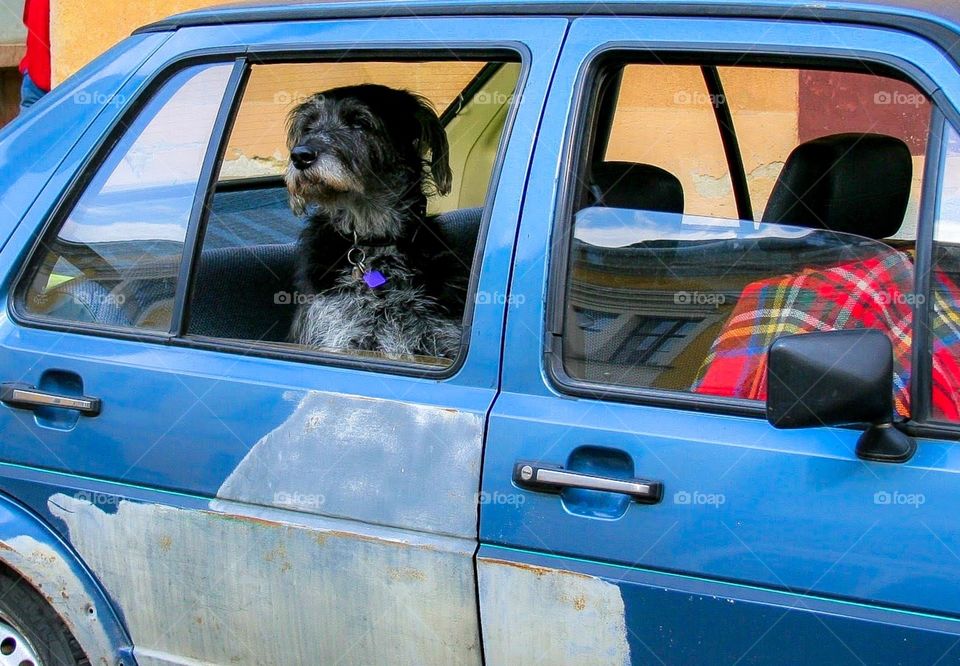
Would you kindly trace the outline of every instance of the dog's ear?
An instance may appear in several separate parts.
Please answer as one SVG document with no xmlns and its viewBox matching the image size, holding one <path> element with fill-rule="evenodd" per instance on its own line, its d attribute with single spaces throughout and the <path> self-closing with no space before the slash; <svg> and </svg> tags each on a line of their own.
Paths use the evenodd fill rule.
<svg viewBox="0 0 960 666">
<path fill-rule="evenodd" d="M 420 126 L 419 150 L 424 157 L 429 150 L 430 156 L 430 176 L 438 194 L 445 195 L 451 191 L 452 185 L 452 175 L 449 164 L 449 145 L 445 131 L 437 115 L 428 102 L 422 99 L 418 99 L 417 119 Z"/>
</svg>

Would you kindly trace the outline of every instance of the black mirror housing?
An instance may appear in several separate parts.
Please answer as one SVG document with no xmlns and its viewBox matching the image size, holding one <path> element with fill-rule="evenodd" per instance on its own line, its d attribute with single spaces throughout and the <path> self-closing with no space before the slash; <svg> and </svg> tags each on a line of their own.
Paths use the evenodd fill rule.
<svg viewBox="0 0 960 666">
<path fill-rule="evenodd" d="M 782 336 L 773 342 L 768 353 L 768 378 L 767 419 L 776 428 L 799 428 L 890 421 L 894 410 L 892 386 L 893 364 L 891 343 L 885 334 L 876 329 L 861 329 Z"/>
<path fill-rule="evenodd" d="M 766 418 L 774 427 L 786 429 L 866 423 L 870 425 L 858 441 L 857 454 L 863 459 L 887 462 L 903 462 L 912 456 L 916 448 L 916 441 L 893 427 L 893 351 L 889 338 L 881 331 L 872 328 L 781 336 L 771 346 L 768 353 Z"/>
</svg>

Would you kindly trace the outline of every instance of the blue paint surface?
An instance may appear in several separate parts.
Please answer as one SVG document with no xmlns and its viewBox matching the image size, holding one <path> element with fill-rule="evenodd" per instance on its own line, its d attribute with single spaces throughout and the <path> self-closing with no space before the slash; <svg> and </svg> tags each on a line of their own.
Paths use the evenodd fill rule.
<svg viewBox="0 0 960 666">
<path fill-rule="evenodd" d="M 484 494 L 515 499 L 481 506 L 480 542 L 523 550 L 498 551 L 490 556 L 524 563 L 539 554 L 571 557 L 538 564 L 601 577 L 621 587 L 633 662 L 639 663 L 810 663 L 820 659 L 828 663 L 930 663 L 942 655 L 954 661 L 953 644 L 960 632 L 954 622 L 913 625 L 904 615 L 873 613 L 882 608 L 919 610 L 943 617 L 960 617 L 960 538 L 953 527 L 960 456 L 952 441 L 923 440 L 914 459 L 903 465 L 864 463 L 853 454 L 859 430 L 827 428 L 777 432 L 760 417 L 727 415 L 564 395 L 548 376 L 545 350 L 551 244 L 557 242 L 555 225 L 567 223 L 555 205 L 570 168 L 569 136 L 562 129 L 574 120 L 579 81 L 602 48 L 651 48 L 787 52 L 817 48 L 857 54 L 860 59 L 899 57 L 933 79 L 955 105 L 960 98 L 959 72 L 941 53 L 921 40 L 885 30 L 814 24 L 598 17 L 575 21 L 567 38 L 539 137 L 518 239 L 511 298 L 525 305 L 510 309 L 505 337 L 503 383 L 488 426 L 483 475 Z M 637 477 L 664 482 L 664 501 L 651 507 L 632 502 L 621 514 L 557 495 L 520 489 L 512 481 L 513 466 L 520 460 L 585 469 L 606 467 L 611 477 L 620 476 L 597 451 L 619 451 Z M 733 583 L 797 594 L 781 610 Z M 657 572 L 676 572 L 706 582 L 694 588 Z M 896 503 L 891 498 L 922 494 L 924 502 Z M 825 600 L 824 615 L 805 610 L 817 599 Z M 605 232 L 617 220 L 595 220 Z M 589 465 L 583 459 L 584 446 L 594 450 Z"/>
<path fill-rule="evenodd" d="M 371 482 L 365 491 L 349 497 L 343 477 L 321 475 L 332 504 L 288 507 L 291 521 L 304 511 L 386 527 L 476 539 L 482 556 L 595 577 L 616 585 L 622 595 L 632 660 L 638 663 L 811 663 L 955 662 L 960 612 L 960 535 L 955 528 L 960 453 L 951 441 L 924 440 L 915 458 L 903 466 L 862 463 L 852 453 L 859 433 L 845 428 L 776 432 L 761 419 L 572 397 L 561 393 L 547 375 L 544 345 L 550 259 L 560 185 L 568 175 L 568 133 L 579 83 L 599 50 L 607 46 L 793 53 L 824 49 L 862 59 L 896 57 L 936 84 L 951 112 L 960 107 L 960 75 L 955 64 L 920 37 L 858 26 L 725 20 L 594 17 L 585 19 L 488 17 L 295 22 L 202 27 L 140 35 L 127 40 L 38 103 L 30 115 L 0 132 L 0 296 L 10 297 L 14 279 L 43 225 L 102 138 L 161 73 L 180 58 L 214 52 L 226 60 L 251 50 L 324 49 L 336 54 L 361 45 L 416 48 L 483 48 L 494 42 L 523 56 L 526 74 L 490 213 L 477 291 L 508 296 L 475 308 L 466 360 L 454 376 L 439 380 L 191 348 L 170 336 L 141 341 L 21 325 L 7 312 L 0 319 L 0 379 L 99 396 L 105 404 L 99 417 L 70 419 L 0 407 L 0 543 L 27 533 L 56 547 L 108 617 L 124 615 L 64 541 L 70 534 L 47 506 L 52 495 L 113 498 L 97 505 L 112 516 L 120 500 L 208 511 L 222 491 L 230 501 L 275 506 L 293 470 L 319 470 L 354 450 L 335 451 L 346 438 L 347 418 L 314 432 L 302 405 L 332 403 L 331 414 L 366 400 L 382 408 L 371 413 L 403 415 L 375 425 L 392 433 L 409 457 L 368 450 L 350 460 L 349 480 Z M 586 473 L 662 480 L 666 489 L 663 503 L 649 507 L 585 490 L 553 495 L 522 490 L 511 482 L 513 464 L 522 459 L 558 464 Z M 265 441 L 263 478 L 243 463 Z M 117 618 L 109 631 L 116 651 L 129 644 Z M 452 435 L 438 426 L 446 412 L 464 417 Z M 512 500 L 480 502 L 479 534 L 472 490 L 482 497 Z M 897 503 L 883 498 L 922 494 L 923 503 Z M 449 466 L 455 452 L 469 457 L 461 468 Z M 370 442 L 385 442 L 382 432 L 370 432 Z"/>
<path fill-rule="evenodd" d="M 302 524 L 304 513 L 342 521 L 343 536 L 359 555 L 368 552 L 371 535 L 403 529 L 412 537 L 396 543 L 428 572 L 378 570 L 375 558 L 367 569 L 370 576 L 414 581 L 429 591 L 443 582 L 429 579 L 431 558 L 439 558 L 464 581 L 471 581 L 484 420 L 496 393 L 505 305 L 498 301 L 475 309 L 468 353 L 455 374 L 445 380 L 193 348 L 162 332 L 145 341 L 19 323 L 8 313 L 0 319 L 0 359 L 5 379 L 97 397 L 104 403 L 99 416 L 37 423 L 32 412 L 0 406 L 0 489 L 43 518 L 64 540 L 73 537 L 63 519 L 77 507 L 122 531 L 135 528 L 115 522 L 135 514 L 162 535 L 164 516 L 180 514 L 152 506 L 200 511 L 236 520 L 225 508 L 240 503 L 278 508 L 292 525 Z M 491 20 L 481 29 L 469 18 L 431 21 L 429 32 L 413 18 L 390 21 L 320 22 L 221 29 L 204 28 L 135 37 L 104 61 L 40 103 L 30 117 L 8 129 L 0 146 L 0 187 L 6 207 L 17 212 L 0 255 L 2 297 L 11 297 L 15 278 L 45 220 L 63 196 L 65 187 L 81 175 L 94 148 L 134 105 L 157 89 L 152 83 L 187 58 L 215 51 L 214 59 L 230 61 L 252 49 L 320 49 L 336 54 L 365 43 L 447 52 L 451 44 L 477 49 L 494 43 L 523 60 L 524 71 L 508 147 L 502 157 L 504 178 L 494 185 L 476 289 L 480 292 L 505 295 L 525 180 L 545 96 L 567 22 L 563 20 Z M 195 648 L 189 622 L 154 640 L 170 642 L 139 647 L 182 650 L 182 655 L 215 653 Z M 479 621 L 465 617 L 462 654 L 450 654 L 451 662 L 476 663 L 480 633 L 468 634 Z M 453 556 L 415 545 L 431 536 L 463 538 L 465 546 Z M 164 561 L 164 541 L 143 550 L 151 572 L 184 564 Z M 249 552 L 264 543 L 263 523 L 248 521 L 232 533 L 250 534 Z M 93 557 L 104 579 L 143 576 L 143 572 L 118 570 L 108 561 Z M 154 608 L 148 598 L 138 598 L 135 606 L 162 619 L 183 613 L 183 607 Z M 195 533 L 196 558 L 208 558 L 220 546 Z M 131 613 L 115 590 L 107 590 L 120 616 Z M 40 165 L 16 162 L 27 150 L 42 156 Z M 340 600 L 366 617 L 363 598 Z M 43 129 L 55 112 L 63 119 L 57 133 Z M 102 97 L 121 101 L 95 108 L 83 100 Z M 225 642 L 214 661 L 232 659 Z M 474 593 L 464 587 L 450 595 L 450 601 Z M 122 551 L 124 543 L 104 544 L 113 554 Z M 327 623 L 313 617 L 314 633 Z M 192 590 L 188 593 L 208 596 L 216 591 Z M 252 561 L 269 562 L 270 552 Z M 267 621 L 281 623 L 280 613 Z"/>
</svg>

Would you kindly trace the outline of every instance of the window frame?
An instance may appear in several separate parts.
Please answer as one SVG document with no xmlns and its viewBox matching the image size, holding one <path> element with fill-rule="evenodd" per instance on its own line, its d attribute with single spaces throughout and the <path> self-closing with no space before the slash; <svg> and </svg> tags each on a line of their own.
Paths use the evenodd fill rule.
<svg viewBox="0 0 960 666">
<path fill-rule="evenodd" d="M 8 311 L 13 321 L 20 325 L 64 332 L 91 334 L 136 341 L 169 343 L 175 318 L 171 318 L 171 327 L 165 331 L 66 320 L 28 312 L 22 306 L 33 275 L 42 259 L 45 242 L 55 230 L 59 231 L 115 147 L 126 134 L 131 121 L 139 115 L 161 88 L 182 71 L 198 65 L 234 64 L 230 74 L 207 147 L 200 173 L 201 177 L 217 131 L 224 105 L 230 97 L 231 89 L 243 54 L 221 49 L 210 49 L 183 55 L 170 61 L 167 66 L 150 77 L 143 87 L 124 108 L 75 172 L 61 197 L 39 225 L 32 243 L 15 275 L 7 300 Z M 192 208 L 186 236 L 194 223 Z M 197 194 L 201 191 L 202 183 L 199 178 L 196 185 Z M 181 268 L 185 257 L 181 254 Z"/>
<path fill-rule="evenodd" d="M 445 381 L 457 375 L 468 355 L 477 292 L 491 214 L 521 100 L 529 77 L 532 55 L 525 44 L 506 40 L 478 48 L 475 43 L 447 42 L 424 42 L 392 47 L 379 43 L 350 49 L 346 56 L 342 46 L 306 48 L 288 47 L 211 48 L 185 53 L 165 63 L 129 102 L 72 177 L 64 193 L 45 218 L 15 276 L 6 302 L 12 321 L 28 327 L 273 359 L 309 365 L 331 366 Z M 259 341 L 236 340 L 187 334 L 194 274 L 219 173 L 252 66 L 329 61 L 338 62 L 451 60 L 456 58 L 515 62 L 520 65 L 514 100 L 510 105 L 485 197 L 462 320 L 462 336 L 458 353 L 449 366 L 435 367 L 418 363 L 284 347 Z M 170 330 L 158 331 L 86 322 L 75 322 L 27 312 L 22 306 L 30 280 L 43 254 L 44 242 L 54 230 L 59 230 L 116 144 L 125 135 L 129 121 L 141 112 L 164 84 L 185 69 L 198 64 L 234 63 L 202 163 L 178 272 Z"/>
<path fill-rule="evenodd" d="M 922 283 L 924 293 L 926 297 L 914 305 L 915 319 L 926 333 L 922 337 L 922 345 L 915 345 L 913 361 L 918 370 L 915 374 L 914 382 L 924 399 L 921 418 L 922 428 L 918 428 L 918 432 L 933 437 L 960 438 L 960 423 L 935 419 L 932 413 L 933 383 L 932 377 L 933 355 L 933 336 L 929 334 L 933 310 L 932 286 L 934 272 L 936 268 L 934 251 L 936 227 L 939 220 L 943 190 L 943 183 L 949 151 L 947 137 L 950 131 L 960 133 L 960 125 L 951 122 L 939 109 L 935 109 L 931 125 L 931 136 L 927 155 L 932 173 L 931 179 L 924 183 L 925 201 L 929 201 L 929 206 L 921 209 L 921 221 L 929 223 L 919 229 L 924 241 L 922 258 L 918 246 L 917 263 L 924 270 L 916 272 L 918 284 Z"/>
<path fill-rule="evenodd" d="M 932 106 L 930 132 L 922 182 L 916 245 L 915 276 L 929 275 L 932 234 L 939 193 L 941 136 L 934 137 L 936 121 L 951 122 L 959 128 L 960 115 L 931 78 L 917 66 L 891 55 L 857 54 L 829 49 L 767 49 L 746 54 L 739 50 L 724 49 L 722 45 L 711 52 L 683 47 L 645 48 L 634 43 L 617 41 L 605 44 L 593 51 L 577 75 L 571 116 L 573 120 L 565 131 L 561 163 L 564 175 L 559 186 L 552 224 L 551 250 L 549 259 L 544 349 L 545 374 L 551 385 L 562 394 L 610 402 L 620 402 L 753 418 L 766 418 L 765 402 L 646 387 L 622 386 L 578 379 L 569 375 L 564 365 L 563 342 L 567 284 L 571 263 L 574 212 L 582 193 L 576 183 L 592 155 L 600 84 L 612 65 L 619 67 L 632 63 L 699 66 L 705 68 L 728 65 L 819 69 L 877 74 L 908 82 L 925 95 Z M 914 336 L 911 360 L 922 381 L 911 381 L 911 418 L 901 425 L 910 435 L 960 439 L 960 424 L 955 428 L 929 422 L 930 396 L 919 391 L 930 382 L 929 339 Z M 914 330 L 928 315 L 914 305 Z M 927 285 L 915 277 L 914 295 Z"/>
</svg>

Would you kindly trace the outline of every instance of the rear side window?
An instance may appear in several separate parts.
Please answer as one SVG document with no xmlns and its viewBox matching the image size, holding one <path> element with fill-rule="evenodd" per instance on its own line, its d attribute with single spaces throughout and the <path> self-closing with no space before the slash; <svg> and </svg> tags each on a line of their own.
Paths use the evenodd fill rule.
<svg viewBox="0 0 960 666">
<path fill-rule="evenodd" d="M 197 193 L 201 168 L 233 64 L 214 64 L 190 67 L 176 74 L 150 99 L 99 166 L 65 220 L 43 240 L 23 295 L 22 310 L 28 314 L 63 322 L 75 322 L 153 331 L 170 330 L 174 295 L 189 218 Z"/>
<path fill-rule="evenodd" d="M 575 196 L 562 326 L 564 374 L 580 382 L 755 400 L 766 399 L 766 350 L 778 335 L 864 327 L 883 329 L 894 345 L 897 412 L 908 415 L 917 208 L 931 111 L 925 95 L 906 83 L 883 76 L 784 68 L 615 64 L 599 76 Z M 745 219 L 732 190 L 741 181 L 755 219 Z M 722 127 L 733 128 L 736 140 L 723 145 Z"/>
</svg>

